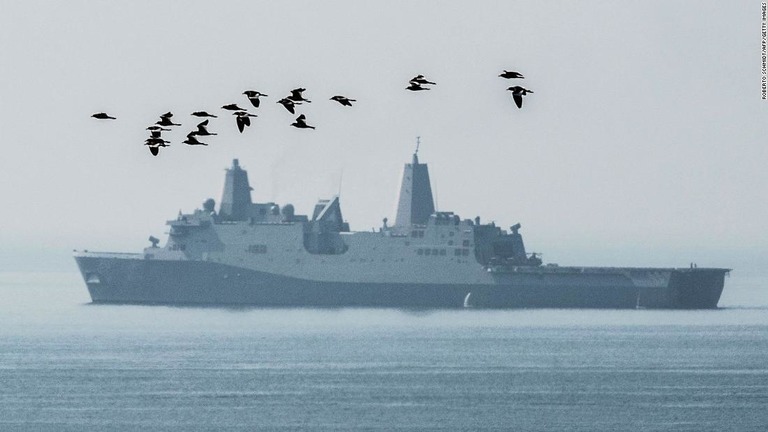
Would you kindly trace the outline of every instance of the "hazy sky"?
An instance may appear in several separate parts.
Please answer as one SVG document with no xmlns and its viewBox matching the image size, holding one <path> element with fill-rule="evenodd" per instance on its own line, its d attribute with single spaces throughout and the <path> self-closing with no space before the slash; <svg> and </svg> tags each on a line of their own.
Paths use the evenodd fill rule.
<svg viewBox="0 0 768 432">
<path fill-rule="evenodd" d="M 0 194 L 7 206 L 0 217 L 0 269 L 12 269 L 34 255 L 42 268 L 64 256 L 67 266 L 71 249 L 140 251 L 149 235 L 164 237 L 164 221 L 197 208 L 209 196 L 220 202 L 225 167 L 236 157 L 249 172 L 255 202 L 294 203 L 298 213 L 310 213 L 315 200 L 341 192 L 342 209 L 353 230 L 370 230 L 386 216 L 392 221 L 402 164 L 410 160 L 417 136 L 422 136 L 421 161 L 429 163 L 439 209 L 508 226 L 520 221 L 528 248 L 562 264 L 653 265 L 683 266 L 696 259 L 700 265 L 744 267 L 768 246 L 767 102 L 760 98 L 760 1 L 664 1 L 490 1 L 168 2 L 5 2 L 0 17 L 0 136 L 2 145 Z M 169 135 L 173 145 L 154 158 L 143 145 L 146 127 L 169 109 L 183 126 Z M 239 135 L 233 117 L 217 108 L 227 103 L 249 104 L 241 93 L 248 88 L 268 93 L 251 128 Z M 301 85 L 312 102 L 302 109 L 317 130 L 298 130 L 288 126 L 295 118 L 274 102 Z M 210 147 L 188 147 L 179 143 L 198 121 L 187 114 L 199 109 L 219 113 L 210 123 Z M 504 69 L 520 70 L 527 77 L 520 84 L 534 91 L 519 111 L 504 89 L 512 84 L 496 76 Z M 412 93 L 403 89 L 418 72 L 439 83 L 431 92 Z M 339 93 L 359 100 L 349 109 L 327 99 Z M 115 122 L 100 122 L 88 117 L 101 110 L 118 116 Z"/>
</svg>

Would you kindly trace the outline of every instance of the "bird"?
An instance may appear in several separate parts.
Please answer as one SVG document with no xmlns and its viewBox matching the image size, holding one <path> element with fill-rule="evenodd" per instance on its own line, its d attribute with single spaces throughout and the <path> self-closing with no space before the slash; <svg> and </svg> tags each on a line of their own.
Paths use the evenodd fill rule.
<svg viewBox="0 0 768 432">
<path fill-rule="evenodd" d="M 99 112 L 99 113 L 92 114 L 91 117 L 102 120 L 111 119 L 113 120 L 117 118 L 115 117 L 109 116 L 109 115 L 103 112 Z"/>
<path fill-rule="evenodd" d="M 308 128 L 315 129 L 315 127 L 313 126 L 307 125 L 305 121 L 306 119 L 305 115 L 303 114 L 302 114 L 297 117 L 295 122 L 290 125 L 293 126 L 297 128 Z"/>
<path fill-rule="evenodd" d="M 207 111 L 196 111 L 198 112 L 193 112 L 191 115 L 198 117 L 208 117 L 217 118 L 217 116 L 206 112 Z"/>
<path fill-rule="evenodd" d="M 409 80 L 409 83 L 414 84 L 424 85 L 426 84 L 437 85 L 435 84 L 437 83 L 426 80 L 423 75 L 420 74 Z"/>
<path fill-rule="evenodd" d="M 415 91 L 430 90 L 430 88 L 423 87 L 419 84 L 411 81 L 410 84 L 406 89 L 411 91 Z"/>
<path fill-rule="evenodd" d="M 159 130 L 155 131 L 151 131 L 151 138 L 161 138 L 161 132 L 163 132 Z"/>
<path fill-rule="evenodd" d="M 507 90 L 512 92 L 512 96 L 514 101 L 518 108 L 522 108 L 523 97 L 529 93 L 535 93 L 532 91 L 519 86 L 508 87 Z"/>
<path fill-rule="evenodd" d="M 153 156 L 157 156 L 159 153 L 159 147 L 157 146 L 150 146 L 149 149 L 151 153 Z"/>
<path fill-rule="evenodd" d="M 158 137 L 150 137 L 145 140 L 145 145 L 154 146 L 162 146 L 164 147 L 171 142 L 169 141 L 163 140 L 162 138 Z"/>
<path fill-rule="evenodd" d="M 260 102 L 259 97 L 263 96 L 264 97 L 268 97 L 268 95 L 261 93 L 257 91 L 249 90 L 246 91 L 242 93 L 247 96 L 249 100 L 255 108 L 259 108 Z"/>
<path fill-rule="evenodd" d="M 299 88 L 291 90 L 291 95 L 287 98 L 295 102 L 304 102 L 311 103 L 311 101 L 303 97 L 302 93 L 307 90 L 304 88 Z"/>
<path fill-rule="evenodd" d="M 280 99 L 282 100 L 277 101 L 277 103 L 282 104 L 291 114 L 295 114 L 295 110 L 294 107 L 296 104 L 291 100 L 287 98 Z"/>
<path fill-rule="evenodd" d="M 257 115 L 248 113 L 244 111 L 233 112 L 233 115 L 236 115 L 236 122 L 238 129 L 241 134 L 244 130 L 244 128 L 251 125 L 250 117 L 257 117 Z"/>
<path fill-rule="evenodd" d="M 152 125 L 152 126 L 147 127 L 146 130 L 153 131 L 170 131 L 171 129 L 162 128 L 162 127 L 156 125 Z"/>
<path fill-rule="evenodd" d="M 341 105 L 346 106 L 352 106 L 352 102 L 356 102 L 356 100 L 345 97 L 343 96 L 337 95 L 330 98 L 330 100 L 338 101 Z"/>
<path fill-rule="evenodd" d="M 244 111 L 244 108 L 239 107 L 237 104 L 229 104 L 221 107 L 223 109 L 233 111 Z"/>
<path fill-rule="evenodd" d="M 215 133 L 211 133 L 207 130 L 206 126 L 208 125 L 209 121 L 207 118 L 206 120 L 202 122 L 197 125 L 197 131 L 190 132 L 192 133 L 192 134 L 201 136 L 205 136 L 218 135 Z"/>
<path fill-rule="evenodd" d="M 523 75 L 517 72 L 504 70 L 502 74 L 498 76 L 507 79 L 512 79 L 517 78 L 524 79 Z"/>
<path fill-rule="evenodd" d="M 191 132 L 187 135 L 187 139 L 183 141 L 182 142 L 188 145 L 202 145 L 206 146 L 209 144 L 201 142 L 195 138 L 196 133 L 194 131 L 192 132 Z"/>
<path fill-rule="evenodd" d="M 155 123 L 156 125 L 163 126 L 181 126 L 181 124 L 173 123 L 170 117 L 171 116 L 160 116 L 161 120 Z"/>
</svg>

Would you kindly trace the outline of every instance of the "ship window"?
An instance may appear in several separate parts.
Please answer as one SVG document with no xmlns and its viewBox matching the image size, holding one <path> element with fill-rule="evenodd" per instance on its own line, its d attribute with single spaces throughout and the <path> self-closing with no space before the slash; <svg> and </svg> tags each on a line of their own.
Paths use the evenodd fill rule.
<svg viewBox="0 0 768 432">
<path fill-rule="evenodd" d="M 468 240 L 463 240 L 462 245 L 465 247 L 469 247 L 470 245 L 470 241 Z"/>
<path fill-rule="evenodd" d="M 436 249 L 432 249 L 432 255 L 433 255 L 437 256 L 439 253 L 438 249 L 434 248 Z"/>
<path fill-rule="evenodd" d="M 464 256 L 468 256 L 469 254 L 469 250 L 467 249 L 462 249 L 462 255 Z"/>
<path fill-rule="evenodd" d="M 449 240 L 448 243 L 449 246 L 451 246 L 455 243 L 451 240 Z"/>
<path fill-rule="evenodd" d="M 431 256 L 431 250 L 429 249 L 425 249 L 425 255 L 429 256 L 430 254 Z"/>
<path fill-rule="evenodd" d="M 422 255 L 424 254 L 424 250 L 420 248 L 418 250 L 417 248 L 417 253 L 418 255 Z"/>
<path fill-rule="evenodd" d="M 413 232 L 412 230 L 411 237 L 418 237 L 418 231 L 414 230 Z"/>
<path fill-rule="evenodd" d="M 447 255 L 446 254 L 446 250 L 445 249 L 441 249 L 440 251 L 440 255 L 443 256 Z"/>
<path fill-rule="evenodd" d="M 454 255 L 457 256 L 461 256 L 462 252 L 461 254 L 461 249 L 457 248 L 454 252 L 455 252 Z"/>
<path fill-rule="evenodd" d="M 454 236 L 455 232 L 454 234 L 454 231 L 450 231 L 449 234 L 449 236 L 452 236 L 450 237 Z"/>
</svg>

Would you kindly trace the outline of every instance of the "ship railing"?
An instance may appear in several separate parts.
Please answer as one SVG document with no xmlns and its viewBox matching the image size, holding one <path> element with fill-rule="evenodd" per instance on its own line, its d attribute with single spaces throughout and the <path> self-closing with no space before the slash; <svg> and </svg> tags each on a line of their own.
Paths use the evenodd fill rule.
<svg viewBox="0 0 768 432">
<path fill-rule="evenodd" d="M 86 250 L 78 251 L 76 249 L 75 254 L 77 256 L 94 256 L 110 258 L 119 258 L 127 259 L 131 258 L 140 257 L 144 255 L 144 253 L 118 252 L 112 252 L 90 251 Z"/>
</svg>

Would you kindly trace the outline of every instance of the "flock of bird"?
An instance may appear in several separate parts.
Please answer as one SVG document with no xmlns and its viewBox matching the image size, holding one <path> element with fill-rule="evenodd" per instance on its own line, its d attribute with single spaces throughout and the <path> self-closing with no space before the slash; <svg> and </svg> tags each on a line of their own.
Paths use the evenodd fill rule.
<svg viewBox="0 0 768 432">
<path fill-rule="evenodd" d="M 167 112 L 159 116 L 160 120 L 146 128 L 150 133 L 144 144 L 148 147 L 152 155 L 157 156 L 161 147 L 170 147 L 170 141 L 162 139 L 162 132 L 171 131 L 170 127 L 181 126 L 181 123 L 173 123 L 173 112 Z M 189 132 L 182 143 L 193 146 L 208 146 L 197 137 L 218 135 L 207 130 L 210 118 L 218 117 L 205 111 L 195 111 L 191 115 L 205 120 L 197 124 L 196 129 Z M 235 116 L 236 125 L 241 134 L 251 124 L 251 118 L 258 115 L 250 113 L 244 108 L 233 103 L 220 107 Z M 312 101 L 304 97 L 305 88 L 296 88 L 287 96 L 276 102 L 283 106 L 290 114 L 296 114 L 296 107 Z M 428 80 L 421 74 L 409 79 L 409 85 L 405 89 L 413 92 L 430 90 L 436 83 Z M 523 97 L 534 92 L 520 86 L 513 86 L 508 88 L 517 107 L 522 108 Z M 261 97 L 268 97 L 268 95 L 255 90 L 248 90 L 243 92 L 255 110 L 260 107 Z M 315 126 L 309 125 L 304 114 L 300 114 L 290 126 L 302 129 L 315 129 Z M 343 106 L 351 107 L 356 100 L 341 95 L 337 95 L 330 98 Z M 517 72 L 504 70 L 498 77 L 506 79 L 524 79 L 523 75 Z M 90 116 L 96 119 L 103 120 L 113 120 L 117 118 L 100 111 Z"/>
</svg>

